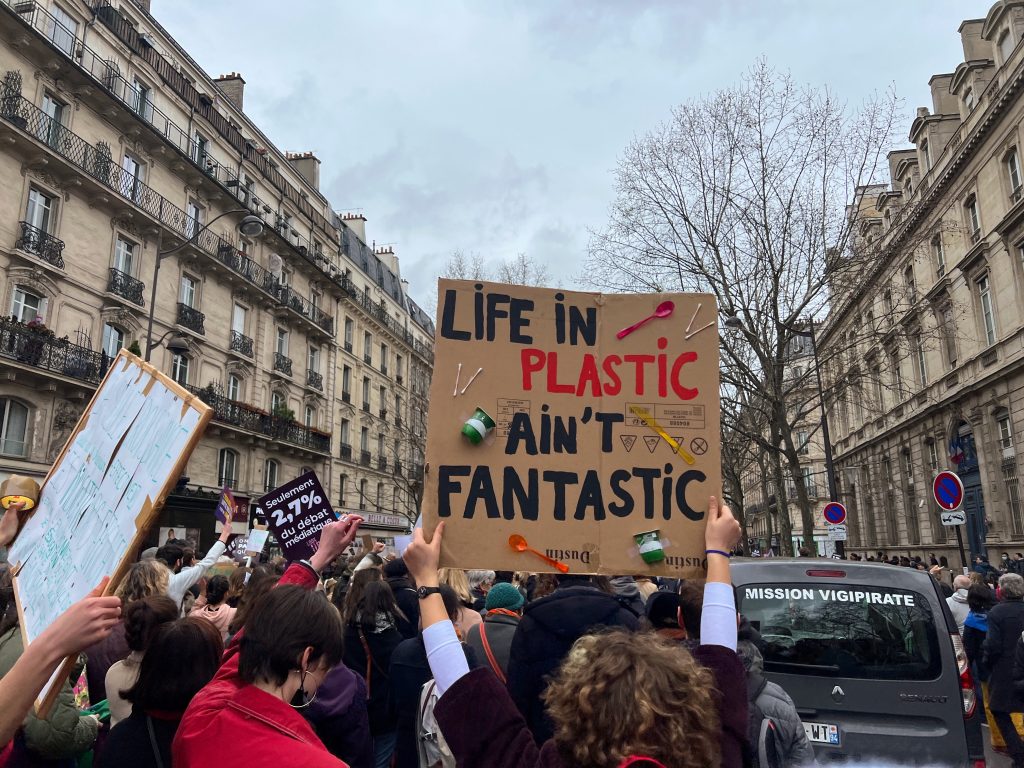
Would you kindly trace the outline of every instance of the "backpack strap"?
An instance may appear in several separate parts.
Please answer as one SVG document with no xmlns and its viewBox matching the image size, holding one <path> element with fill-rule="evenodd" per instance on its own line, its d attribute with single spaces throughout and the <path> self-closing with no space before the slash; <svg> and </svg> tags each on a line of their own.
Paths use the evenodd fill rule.
<svg viewBox="0 0 1024 768">
<path fill-rule="evenodd" d="M 436 681 L 432 679 L 427 685 L 430 687 L 423 691 L 421 696 L 422 700 L 422 704 L 419 719 L 420 726 L 422 726 L 430 700 L 436 686 Z"/>
<path fill-rule="evenodd" d="M 489 663 L 496 676 L 503 685 L 507 684 L 507 679 L 501 667 L 498 663 L 493 653 L 486 635 L 485 626 L 486 622 L 481 622 L 478 626 L 483 647 Z"/>
</svg>

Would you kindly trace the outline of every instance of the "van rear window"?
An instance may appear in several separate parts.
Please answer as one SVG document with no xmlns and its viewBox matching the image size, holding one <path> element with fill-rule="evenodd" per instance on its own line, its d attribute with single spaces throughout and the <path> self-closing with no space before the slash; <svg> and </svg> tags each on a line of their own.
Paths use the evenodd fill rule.
<svg viewBox="0 0 1024 768">
<path fill-rule="evenodd" d="M 940 676 L 941 664 L 938 636 L 931 609 L 925 597 L 919 593 L 895 588 L 845 585 L 841 587 L 775 583 L 745 585 L 737 589 L 740 611 L 760 633 L 765 643 L 763 653 L 766 670 L 785 673 L 895 680 L 931 680 Z"/>
</svg>

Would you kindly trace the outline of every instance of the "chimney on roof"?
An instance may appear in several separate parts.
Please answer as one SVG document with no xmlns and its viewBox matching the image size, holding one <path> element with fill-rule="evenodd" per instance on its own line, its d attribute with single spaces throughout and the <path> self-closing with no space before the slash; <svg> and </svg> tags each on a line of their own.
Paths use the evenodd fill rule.
<svg viewBox="0 0 1024 768">
<path fill-rule="evenodd" d="M 341 216 L 343 221 L 356 235 L 365 245 L 366 242 L 366 217 L 361 214 L 346 213 Z"/>
<path fill-rule="evenodd" d="M 313 152 L 306 152 L 298 153 L 286 152 L 286 158 L 292 167 L 315 189 L 319 192 L 319 171 L 320 161 Z"/>
<path fill-rule="evenodd" d="M 240 110 L 243 110 L 243 100 L 245 81 L 240 74 L 233 72 L 227 75 L 223 75 L 215 79 L 215 82 L 226 98 Z"/>
<path fill-rule="evenodd" d="M 394 250 L 393 246 L 375 248 L 375 253 L 380 260 L 384 263 L 393 274 L 398 274 L 398 260 Z"/>
</svg>

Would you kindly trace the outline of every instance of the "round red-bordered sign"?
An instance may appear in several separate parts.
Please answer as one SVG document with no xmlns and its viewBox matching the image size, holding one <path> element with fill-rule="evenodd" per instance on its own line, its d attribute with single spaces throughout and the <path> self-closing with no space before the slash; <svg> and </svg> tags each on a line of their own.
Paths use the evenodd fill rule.
<svg viewBox="0 0 1024 768">
<path fill-rule="evenodd" d="M 943 510 L 950 511 L 957 509 L 962 505 L 964 497 L 964 489 L 962 481 L 956 473 L 949 471 L 941 471 L 935 478 L 933 482 L 933 494 L 937 503 Z"/>
<path fill-rule="evenodd" d="M 847 516 L 847 511 L 844 505 L 839 502 L 830 502 L 823 507 L 823 515 L 826 522 L 835 525 L 840 525 L 846 522 Z"/>
</svg>

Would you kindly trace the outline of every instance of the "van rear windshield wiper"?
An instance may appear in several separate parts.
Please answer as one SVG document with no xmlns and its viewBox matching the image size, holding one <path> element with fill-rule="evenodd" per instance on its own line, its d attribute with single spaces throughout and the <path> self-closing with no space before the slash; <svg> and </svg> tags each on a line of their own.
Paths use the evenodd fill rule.
<svg viewBox="0 0 1024 768">
<path fill-rule="evenodd" d="M 766 667 L 784 667 L 795 668 L 803 670 L 812 670 L 816 672 L 829 673 L 838 673 L 841 667 L 834 665 L 822 665 L 808 664 L 796 662 L 789 662 L 769 660 L 765 660 Z"/>
</svg>

